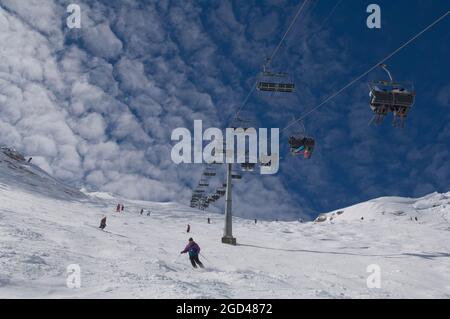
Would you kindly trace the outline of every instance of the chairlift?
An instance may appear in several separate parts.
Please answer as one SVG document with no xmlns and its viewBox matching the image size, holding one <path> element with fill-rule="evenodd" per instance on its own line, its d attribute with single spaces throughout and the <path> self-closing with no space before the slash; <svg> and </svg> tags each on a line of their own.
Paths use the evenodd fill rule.
<svg viewBox="0 0 450 319">
<path fill-rule="evenodd" d="M 209 184 L 205 179 L 201 179 L 198 185 L 201 187 L 208 187 L 209 185 Z"/>
<path fill-rule="evenodd" d="M 270 63 L 270 59 L 267 59 L 265 64 L 263 66 L 263 71 L 261 72 L 257 81 L 257 86 L 256 86 L 259 91 L 270 92 L 293 93 L 295 90 L 295 85 L 288 73 L 278 73 L 267 70 Z"/>
<path fill-rule="evenodd" d="M 310 137 L 300 136 L 298 137 L 292 136 L 289 137 L 290 152 L 294 155 L 298 155 L 303 154 L 304 158 L 309 160 L 311 156 L 315 146 L 315 142 L 314 138 Z"/>
<path fill-rule="evenodd" d="M 246 130 L 250 128 L 254 128 L 256 130 L 257 124 L 256 126 L 256 121 L 246 118 L 242 116 L 237 116 L 231 121 L 230 126 L 231 128 L 236 129 L 241 128 L 245 130 Z M 224 149 L 226 145 L 224 140 Z"/>
<path fill-rule="evenodd" d="M 290 151 L 292 155 L 299 155 L 303 154 L 304 159 L 310 159 L 310 158 L 315 147 L 315 139 L 307 134 L 305 125 L 303 121 L 299 122 L 300 130 L 295 133 L 295 134 L 290 136 L 288 142 L 290 147 Z"/>
<path fill-rule="evenodd" d="M 203 174 L 204 176 L 209 177 L 216 176 L 216 172 L 214 170 L 210 169 L 206 169 Z"/>
<path fill-rule="evenodd" d="M 248 150 L 247 150 L 245 154 L 245 162 L 243 163 L 241 163 L 241 169 L 246 172 L 250 172 L 254 170 L 257 161 L 254 157 L 250 157 Z"/>
<path fill-rule="evenodd" d="M 255 164 L 256 163 L 249 163 L 245 162 L 247 163 L 241 163 L 241 167 L 243 171 L 250 172 L 254 170 Z"/>
<path fill-rule="evenodd" d="M 232 172 L 231 177 L 233 178 L 231 179 L 236 179 L 238 180 L 242 179 L 242 175 L 237 172 Z"/>
<path fill-rule="evenodd" d="M 379 66 L 388 74 L 389 80 L 373 81 L 369 83 L 370 93 L 369 91 L 370 101 L 370 106 L 374 114 L 374 117 L 373 121 L 378 124 L 381 123 L 385 116 L 390 112 L 392 112 L 394 116 L 393 125 L 397 127 L 403 127 L 405 119 L 409 111 L 410 107 L 414 104 L 415 96 L 415 92 L 412 84 L 400 83 L 394 82 L 392 77 L 386 65 L 382 64 Z"/>
</svg>

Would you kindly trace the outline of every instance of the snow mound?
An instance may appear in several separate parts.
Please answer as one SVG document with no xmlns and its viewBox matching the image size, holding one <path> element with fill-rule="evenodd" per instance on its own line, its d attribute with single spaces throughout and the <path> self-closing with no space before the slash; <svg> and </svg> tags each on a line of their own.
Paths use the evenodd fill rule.
<svg viewBox="0 0 450 319">
<path fill-rule="evenodd" d="M 371 221 L 383 221 L 395 223 L 412 220 L 430 223 L 435 222 L 446 222 L 450 220 L 450 193 L 442 194 L 436 192 L 420 198 L 384 197 L 371 200 L 367 202 L 357 204 L 343 209 L 339 209 L 325 214 L 321 214 L 316 218 L 315 222 L 333 222 L 362 220 Z"/>
</svg>

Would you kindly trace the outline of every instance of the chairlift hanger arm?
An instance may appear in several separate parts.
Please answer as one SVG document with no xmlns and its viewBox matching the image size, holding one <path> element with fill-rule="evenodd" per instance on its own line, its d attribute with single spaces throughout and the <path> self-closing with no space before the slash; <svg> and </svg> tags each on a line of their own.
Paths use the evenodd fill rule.
<svg viewBox="0 0 450 319">
<path fill-rule="evenodd" d="M 388 75 L 391 82 L 393 82 L 393 79 L 390 72 L 387 68 L 387 65 L 383 63 L 381 64 L 380 65 L 380 66 Z"/>
</svg>

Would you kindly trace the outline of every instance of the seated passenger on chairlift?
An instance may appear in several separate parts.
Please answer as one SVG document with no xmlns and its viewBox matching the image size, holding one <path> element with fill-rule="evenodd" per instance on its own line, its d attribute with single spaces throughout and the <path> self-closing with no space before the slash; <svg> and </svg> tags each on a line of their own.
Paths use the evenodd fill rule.
<svg viewBox="0 0 450 319">
<path fill-rule="evenodd" d="M 290 150 L 293 154 L 297 155 L 303 153 L 304 157 L 304 158 L 309 159 L 311 156 L 314 149 L 315 144 L 315 140 L 313 138 L 307 137 L 295 138 L 294 136 L 290 136 L 289 139 Z"/>
</svg>

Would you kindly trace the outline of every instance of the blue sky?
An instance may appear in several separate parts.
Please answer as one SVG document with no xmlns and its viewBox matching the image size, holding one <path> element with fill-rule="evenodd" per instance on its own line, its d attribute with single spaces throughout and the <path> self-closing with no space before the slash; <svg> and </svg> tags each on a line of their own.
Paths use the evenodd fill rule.
<svg viewBox="0 0 450 319">
<path fill-rule="evenodd" d="M 129 197 L 159 201 L 175 201 L 187 203 L 203 169 L 201 165 L 174 165 L 170 159 L 170 132 L 178 126 L 191 128 L 195 119 L 202 119 L 205 126 L 223 127 L 247 94 L 265 57 L 272 52 L 302 1 L 78 1 L 82 9 L 82 29 L 70 30 L 65 26 L 66 6 L 74 1 L 33 0 L 25 1 L 0 0 L 1 57 L 0 76 L 0 143 L 15 146 L 56 177 L 74 185 L 120 194 Z M 243 180 L 235 185 L 235 214 L 246 217 L 291 219 L 303 216 L 312 217 L 322 212 L 384 195 L 421 196 L 434 191 L 448 191 L 450 184 L 450 124 L 449 37 L 450 17 L 441 22 L 387 62 L 396 80 L 414 82 L 417 97 L 404 129 L 393 128 L 388 117 L 381 126 L 369 126 L 371 111 L 368 105 L 368 81 L 386 78 L 382 70 L 376 70 L 306 118 L 304 122 L 307 132 L 316 138 L 317 147 L 310 161 L 287 155 L 287 136 L 300 128 L 295 125 L 282 136 L 283 159 L 277 176 L 246 174 Z M 270 96 L 255 91 L 244 110 L 244 114 L 264 127 L 283 127 L 377 62 L 449 9 L 448 0 L 421 1 L 341 1 L 327 21 L 323 22 L 338 0 L 311 0 L 307 5 L 273 61 L 273 69 L 291 72 L 298 91 L 293 96 Z M 371 2 L 381 6 L 382 28 L 378 30 L 366 28 L 366 8 Z M 224 203 L 219 203 L 215 210 L 221 212 Z M 224 179 L 222 170 L 217 183 Z"/>
</svg>

